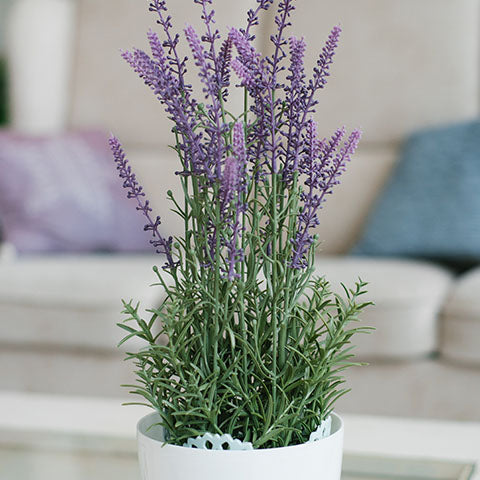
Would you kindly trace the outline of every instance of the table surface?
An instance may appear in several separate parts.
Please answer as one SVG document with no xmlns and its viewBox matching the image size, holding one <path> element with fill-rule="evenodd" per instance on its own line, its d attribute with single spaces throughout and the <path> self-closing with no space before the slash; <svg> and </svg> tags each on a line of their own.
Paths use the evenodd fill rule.
<svg viewBox="0 0 480 480">
<path fill-rule="evenodd" d="M 14 392 L 0 392 L 0 446 L 24 446 L 30 442 L 32 446 L 41 442 L 44 449 L 49 445 L 58 449 L 60 443 L 82 449 L 101 450 L 107 453 L 118 455 L 122 453 L 132 455 L 135 451 L 135 429 L 137 420 L 152 410 L 139 406 L 122 406 L 120 399 L 111 399 L 64 397 L 35 394 L 21 394 Z M 384 455 L 389 456 L 475 462 L 480 463 L 480 423 L 438 421 L 353 415 L 342 415 L 345 422 L 345 452 L 352 454 Z M 480 473 L 478 469 L 472 480 L 480 480 Z"/>
</svg>

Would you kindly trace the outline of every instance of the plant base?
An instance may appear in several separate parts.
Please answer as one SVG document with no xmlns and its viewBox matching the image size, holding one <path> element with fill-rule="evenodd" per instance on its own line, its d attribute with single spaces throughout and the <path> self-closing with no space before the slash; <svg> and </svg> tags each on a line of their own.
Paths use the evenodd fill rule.
<svg viewBox="0 0 480 480">
<path fill-rule="evenodd" d="M 213 450 L 195 449 L 164 444 L 163 428 L 154 425 L 160 421 L 158 414 L 153 413 L 140 420 L 137 427 L 137 432 L 140 466 L 143 480 L 175 480 L 179 479 L 232 480 L 263 480 L 267 478 L 278 480 L 291 480 L 299 475 L 307 479 L 340 480 L 341 474 L 343 443 L 343 422 L 338 415 L 332 413 L 332 428 L 330 436 L 317 441 L 289 447 L 243 451 Z"/>
</svg>

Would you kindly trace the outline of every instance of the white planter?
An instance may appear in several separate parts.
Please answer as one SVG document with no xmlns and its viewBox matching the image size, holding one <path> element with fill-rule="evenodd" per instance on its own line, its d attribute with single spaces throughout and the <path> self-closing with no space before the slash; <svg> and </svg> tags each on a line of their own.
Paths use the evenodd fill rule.
<svg viewBox="0 0 480 480">
<path fill-rule="evenodd" d="M 7 55 L 10 73 L 12 122 L 15 129 L 30 134 L 45 134 L 59 132 L 66 127 L 69 102 L 69 88 L 74 46 L 75 24 L 75 0 L 17 0 L 12 6 L 8 20 L 7 37 Z"/>
<path fill-rule="evenodd" d="M 340 417 L 332 414 L 332 432 L 330 436 L 319 441 L 291 447 L 245 451 L 218 451 L 194 449 L 163 444 L 163 430 L 157 426 L 148 428 L 159 420 L 158 414 L 154 413 L 145 417 L 138 423 L 137 432 L 140 466 L 143 480 L 292 480 L 299 478 L 310 480 L 339 480 L 341 476 L 343 441 L 343 423 Z"/>
</svg>

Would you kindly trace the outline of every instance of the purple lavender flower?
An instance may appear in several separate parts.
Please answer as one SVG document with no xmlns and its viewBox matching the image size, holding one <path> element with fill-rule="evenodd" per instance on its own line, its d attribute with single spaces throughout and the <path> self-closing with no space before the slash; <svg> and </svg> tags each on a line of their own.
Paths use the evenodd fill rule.
<svg viewBox="0 0 480 480">
<path fill-rule="evenodd" d="M 171 30 L 173 27 L 170 15 L 167 14 L 166 0 L 154 0 L 150 2 L 149 10 L 156 13 L 158 18 L 157 23 L 162 26 L 166 38 L 162 46 L 167 49 L 168 55 L 168 62 L 172 72 L 178 77 L 180 87 L 182 91 L 186 92 L 191 90 L 191 86 L 185 83 L 186 64 L 187 58 L 185 57 L 181 59 L 177 49 L 180 38 L 179 34 L 172 34 Z"/>
<path fill-rule="evenodd" d="M 218 91 L 215 87 L 216 82 L 211 73 L 212 67 L 206 57 L 205 51 L 195 30 L 192 25 L 187 25 L 184 30 L 186 38 L 191 50 L 195 61 L 195 65 L 199 67 L 199 75 L 205 86 L 204 90 L 206 94 L 211 96 L 213 100 L 217 95 Z"/>
<path fill-rule="evenodd" d="M 212 0 L 194 0 L 194 3 L 199 4 L 202 8 L 202 14 L 201 18 L 205 24 L 206 30 L 205 34 L 202 37 L 202 41 L 209 46 L 206 53 L 206 58 L 211 61 L 211 68 L 216 78 L 217 87 L 219 86 L 221 81 L 220 70 L 220 65 L 219 63 L 220 57 L 216 55 L 216 41 L 220 39 L 220 33 L 218 29 L 214 28 L 215 20 L 215 11 L 207 6 L 212 4 Z"/>
<path fill-rule="evenodd" d="M 225 100 L 228 95 L 228 89 L 230 82 L 231 70 L 230 72 L 232 57 L 232 50 L 233 44 L 231 39 L 229 36 L 223 43 L 219 55 L 218 67 L 219 69 L 219 85 L 221 89 L 226 89 L 222 92 L 222 96 Z"/>
<path fill-rule="evenodd" d="M 222 211 L 223 221 L 226 227 L 230 227 L 228 236 L 225 242 L 223 242 L 227 249 L 227 267 L 224 273 L 228 281 L 232 281 L 239 276 L 235 270 L 236 264 L 243 259 L 244 252 L 238 245 L 242 228 L 240 224 L 240 214 L 243 209 L 240 208 L 241 202 L 240 196 L 242 187 L 241 174 L 241 164 L 238 158 L 232 157 L 228 157 L 225 163 L 221 186 Z"/>
<path fill-rule="evenodd" d="M 333 192 L 333 187 L 339 183 L 339 178 L 344 172 L 347 164 L 356 150 L 361 137 L 361 132 L 356 129 L 338 152 L 338 148 L 345 133 L 345 128 L 337 130 L 329 142 L 319 142 L 316 136 L 316 126 L 311 120 L 306 138 L 308 142 L 306 150 L 306 157 L 302 165 L 302 170 L 307 176 L 305 183 L 309 188 L 308 192 L 302 192 L 301 197 L 303 208 L 298 216 L 297 235 L 291 240 L 293 251 L 290 267 L 297 269 L 305 268 L 308 264 L 307 255 L 315 239 L 309 232 L 319 225 L 318 213 L 325 201 L 325 197 Z M 319 159 L 315 161 L 317 154 Z"/>
<path fill-rule="evenodd" d="M 283 149 L 282 141 L 277 134 L 278 126 L 278 118 L 276 114 L 277 110 L 281 107 L 282 100 L 275 96 L 274 92 L 278 89 L 284 88 L 284 86 L 278 82 L 278 75 L 285 69 L 281 64 L 286 56 L 285 49 L 288 42 L 284 36 L 286 29 L 291 26 L 290 17 L 295 8 L 294 4 L 294 0 L 282 0 L 279 4 L 275 22 L 277 29 L 276 34 L 271 36 L 271 41 L 275 47 L 274 52 L 271 57 L 267 57 L 267 63 L 269 67 L 269 73 L 270 77 L 268 82 L 270 87 L 264 115 L 267 128 L 270 134 L 266 137 L 265 148 L 266 152 L 270 154 L 270 169 L 273 174 L 278 173 L 279 167 L 279 154 Z"/>
<path fill-rule="evenodd" d="M 325 138 L 322 142 L 318 137 L 317 124 L 313 119 L 310 119 L 307 124 L 306 131 L 303 137 L 304 149 L 299 162 L 299 173 L 306 175 L 308 179 L 304 182 L 308 186 L 312 185 L 317 186 L 316 177 L 317 174 L 321 174 L 322 168 L 325 162 L 317 162 L 317 160 L 321 154 L 325 151 L 327 142 Z M 340 132 L 340 139 L 342 135 Z"/>
<path fill-rule="evenodd" d="M 304 203 L 302 210 L 298 216 L 298 222 L 299 228 L 296 237 L 291 240 L 293 247 L 293 252 L 292 259 L 290 264 L 291 268 L 298 269 L 302 269 L 308 267 L 308 260 L 307 255 L 314 241 L 314 237 L 310 234 L 310 230 L 319 225 L 318 215 L 317 212 L 321 206 L 321 201 L 319 195 L 312 192 L 312 191 L 307 194 L 302 194 L 302 199 Z"/>
<path fill-rule="evenodd" d="M 226 247 L 227 251 L 227 266 L 223 270 L 224 276 L 228 281 L 232 281 L 239 276 L 235 271 L 236 264 L 243 259 L 243 250 L 238 247 L 238 243 L 242 229 L 240 223 L 240 201 L 241 185 L 242 181 L 241 176 L 241 164 L 238 158 L 231 156 L 226 159 L 221 178 L 219 195 L 221 213 L 220 213 L 224 236 L 220 239 L 220 245 Z M 210 223 L 210 232 L 208 239 L 210 261 L 209 265 L 212 265 L 215 260 L 215 253 L 218 247 L 218 242 L 219 228 Z"/>
<path fill-rule="evenodd" d="M 333 167 L 330 172 L 330 176 L 327 183 L 323 196 L 332 193 L 332 188 L 340 183 L 339 178 L 345 171 L 347 165 L 351 160 L 352 155 L 356 152 L 363 133 L 359 130 L 354 130 L 337 155 L 333 163 Z"/>
<path fill-rule="evenodd" d="M 314 69 L 314 74 L 308 85 L 308 93 L 306 96 L 303 109 L 304 113 L 304 121 L 306 121 L 307 117 L 314 112 L 314 107 L 319 103 L 315 96 L 319 90 L 324 88 L 327 84 L 327 80 L 330 75 L 330 69 L 338 46 L 339 40 L 342 30 L 340 26 L 335 26 L 332 30 L 330 34 Z"/>
<path fill-rule="evenodd" d="M 273 81 L 273 84 L 276 84 L 276 79 L 277 75 L 282 68 L 280 65 L 281 61 L 286 57 L 285 48 L 287 46 L 288 42 L 284 35 L 286 29 L 291 26 L 290 17 L 295 9 L 294 0 L 282 0 L 279 4 L 277 14 L 275 17 L 275 23 L 277 27 L 277 33 L 271 36 L 271 41 L 275 47 L 274 52 L 271 57 L 267 59 L 267 60 L 270 65 L 271 69 L 270 69 Z"/>
<path fill-rule="evenodd" d="M 250 90 L 255 87 L 255 80 L 254 76 L 250 70 L 243 63 L 238 60 L 240 59 L 234 59 L 232 62 L 232 69 L 237 75 L 240 79 L 243 86 L 247 87 Z"/>
<path fill-rule="evenodd" d="M 306 48 L 306 43 L 303 37 L 299 39 L 293 36 L 289 40 L 290 46 L 290 50 L 291 60 L 289 69 L 291 74 L 286 79 L 290 81 L 291 87 L 288 89 L 298 94 L 302 93 L 303 82 L 305 77 L 304 64 L 304 59 Z"/>
<path fill-rule="evenodd" d="M 324 47 L 314 70 L 314 77 L 311 86 L 311 90 L 315 91 L 319 88 L 324 88 L 327 82 L 327 79 L 330 75 L 329 71 L 337 48 L 342 30 L 340 26 L 335 26 L 332 30 Z"/>
<path fill-rule="evenodd" d="M 314 239 L 310 231 L 319 224 L 318 214 L 327 196 L 336 185 L 358 143 L 360 133 L 355 131 L 341 147 L 346 129 L 339 129 L 330 139 L 319 140 L 312 117 L 317 104 L 316 93 L 326 86 L 341 31 L 340 27 L 335 27 L 329 35 L 310 80 L 306 80 L 304 61 L 306 45 L 304 40 L 286 36 L 296 0 L 280 0 L 275 18 L 276 32 L 270 37 L 274 47 L 272 55 L 263 58 L 254 47 L 252 29 L 258 24 L 260 11 L 271 8 L 274 0 L 256 0 L 256 6 L 248 11 L 246 29 L 231 29 L 223 42 L 216 26 L 212 0 L 193 0 L 201 9 L 201 16 L 205 28 L 200 36 L 190 24 L 185 27 L 184 34 L 203 85 L 206 100 L 205 105 L 194 100 L 192 86 L 186 83 L 186 58 L 179 55 L 180 36 L 173 32 L 173 25 L 164 0 L 150 0 L 150 7 L 163 31 L 163 41 L 152 30 L 148 34 L 151 55 L 137 49 L 122 54 L 124 58 L 144 81 L 164 106 L 169 118 L 175 123 L 176 149 L 182 162 L 183 170 L 178 172 L 185 180 L 191 177 L 197 193 L 220 209 L 221 225 L 209 209 L 198 220 L 196 237 L 200 243 L 198 253 L 202 265 L 214 268 L 215 259 L 222 259 L 227 263 L 223 268 L 226 279 L 233 280 L 236 276 L 237 265 L 245 255 L 240 245 L 245 222 L 240 217 L 248 212 L 249 194 L 259 188 L 259 180 L 268 185 L 268 175 L 277 175 L 281 181 L 275 203 L 290 196 L 294 178 L 299 180 L 301 210 L 294 213 L 298 215 L 296 229 L 290 233 L 293 252 L 291 262 L 293 268 L 304 268 Z M 244 113 L 245 124 L 236 121 L 232 128 L 227 119 L 230 114 L 225 108 L 225 100 L 229 93 L 231 70 L 235 72 L 250 96 L 249 111 Z M 125 162 L 124 179 L 129 181 L 130 195 L 138 200 L 143 194 L 128 166 Z M 118 165 L 127 160 L 115 138 L 111 144 Z M 171 251 L 171 240 L 156 239 L 156 248 Z M 157 236 L 159 223 L 158 219 L 146 227 Z M 146 201 L 139 209 L 149 218 L 151 210 Z M 256 182 L 255 189 L 248 189 L 250 178 Z M 289 53 L 288 73 L 283 62 Z M 233 47 L 237 55 L 232 59 Z"/>
<path fill-rule="evenodd" d="M 301 147 L 300 139 L 308 123 L 307 118 L 315 111 L 315 107 L 318 103 L 315 96 L 319 89 L 323 89 L 326 85 L 330 67 L 337 48 L 341 31 L 341 27 L 335 26 L 330 34 L 314 69 L 314 75 L 307 87 L 304 85 L 302 47 L 297 40 L 290 43 L 291 55 L 291 62 L 289 79 L 291 84 L 286 89 L 289 97 L 289 132 L 283 136 L 287 137 L 285 151 L 286 167 L 283 178 L 284 182 L 290 184 L 297 166 L 297 162 Z"/>
<path fill-rule="evenodd" d="M 214 119 L 214 126 L 209 125 L 205 128 L 210 140 L 207 146 L 208 157 L 213 159 L 213 168 L 214 172 L 213 177 L 219 179 L 221 172 L 221 162 L 226 149 L 224 141 L 224 135 L 228 128 L 221 120 L 221 114 L 222 106 L 219 98 L 221 91 L 221 81 L 218 76 L 212 75 L 212 70 L 218 73 L 218 60 L 215 55 L 214 44 L 211 43 L 210 57 L 213 63 L 209 62 L 207 56 L 198 36 L 192 26 L 187 25 L 184 31 L 196 64 L 199 68 L 199 75 L 204 85 L 204 91 L 211 100 L 211 105 L 208 109 L 209 116 Z M 207 31 L 210 32 L 210 26 L 211 19 L 209 15 L 208 18 L 204 20 L 207 26 Z M 205 1 L 199 0 L 195 3 L 200 3 L 205 7 Z"/>
<path fill-rule="evenodd" d="M 290 84 L 285 87 L 286 95 L 286 103 L 288 107 L 288 130 L 282 133 L 286 139 L 286 145 L 284 149 L 285 165 L 283 171 L 283 180 L 287 185 L 291 184 L 294 174 L 298 168 L 298 162 L 301 145 L 301 135 L 304 124 L 304 113 L 303 109 L 306 91 L 305 84 L 304 55 L 305 57 L 306 44 L 304 38 L 298 39 L 295 37 L 290 37 L 290 64 L 289 68 L 290 74 L 286 77 Z"/>
<path fill-rule="evenodd" d="M 250 9 L 247 13 L 247 27 L 245 31 L 245 35 L 248 40 L 254 40 L 255 36 L 250 34 L 250 30 L 255 26 L 259 25 L 259 15 L 261 10 L 267 11 L 270 7 L 273 4 L 274 0 L 256 0 L 258 5 L 256 9 Z"/>
<path fill-rule="evenodd" d="M 245 137 L 244 126 L 242 122 L 236 122 L 233 128 L 233 145 L 232 143 L 233 156 L 227 158 L 225 162 L 220 191 L 221 196 L 222 218 L 225 226 L 230 227 L 228 239 L 224 242 L 227 249 L 227 267 L 225 271 L 225 277 L 230 281 L 238 277 L 236 270 L 236 266 L 244 257 L 244 251 L 238 246 L 243 230 L 240 221 L 240 215 L 246 211 L 246 203 L 242 195 L 246 193 L 247 186 Z"/>
<path fill-rule="evenodd" d="M 137 201 L 137 210 L 142 212 L 148 222 L 145 226 L 145 231 L 152 232 L 153 239 L 149 241 L 155 249 L 157 253 L 166 255 L 167 262 L 164 268 L 174 269 L 177 265 L 173 259 L 172 250 L 173 237 L 167 239 L 162 236 L 159 231 L 159 227 L 161 223 L 160 216 L 153 220 L 150 214 L 152 209 L 148 200 L 143 200 L 145 196 L 143 189 L 139 184 L 134 173 L 132 171 L 121 145 L 117 138 L 112 135 L 109 140 L 109 142 L 119 173 L 120 178 L 124 180 L 123 186 L 127 191 L 127 197 Z"/>
<path fill-rule="evenodd" d="M 197 125 L 196 110 L 196 103 L 189 98 L 181 88 L 178 79 L 173 71 L 169 66 L 167 58 L 158 38 L 154 33 L 150 33 L 149 38 L 154 55 L 154 61 L 143 51 L 136 49 L 132 52 L 123 52 L 122 56 L 151 89 L 165 107 L 170 119 L 176 124 L 176 129 L 182 141 L 179 145 L 185 161 L 185 174 L 203 174 L 209 182 L 213 180 L 211 156 L 207 154 L 201 141 L 201 135 L 195 131 Z"/>
<path fill-rule="evenodd" d="M 255 180 L 258 181 L 263 175 L 262 168 L 266 162 L 264 159 L 267 149 L 268 143 L 269 128 L 267 119 L 268 105 L 268 82 L 267 73 L 264 61 L 249 40 L 243 33 L 236 29 L 231 29 L 229 35 L 238 52 L 238 57 L 232 61 L 232 68 L 240 79 L 243 86 L 245 86 L 253 100 L 253 104 L 250 109 L 256 120 L 250 131 L 248 142 L 248 157 L 253 164 L 252 168 Z"/>
<path fill-rule="evenodd" d="M 325 139 L 319 141 L 316 135 L 316 124 L 312 121 L 305 137 L 306 143 L 306 149 L 301 161 L 300 172 L 306 175 L 305 185 L 315 189 L 323 189 L 329 177 L 335 155 L 346 133 L 345 127 L 338 128 L 329 140 Z M 311 131 L 315 132 L 314 136 Z"/>
<path fill-rule="evenodd" d="M 225 162 L 225 163 L 221 180 L 220 193 L 222 211 L 223 210 L 228 207 L 232 202 L 238 193 L 240 180 L 240 163 L 238 159 L 234 157 L 228 157 Z"/>
<path fill-rule="evenodd" d="M 245 142 L 245 135 L 244 126 L 243 122 L 236 122 L 233 128 L 233 145 L 232 143 L 233 154 L 238 161 L 239 167 L 238 166 L 239 174 L 239 192 L 246 193 L 248 181 L 246 168 L 247 162 L 247 154 Z"/>
<path fill-rule="evenodd" d="M 255 88 L 255 82 L 265 83 L 265 73 L 263 64 L 260 55 L 255 48 L 242 32 L 241 33 L 238 29 L 232 28 L 229 33 L 229 37 L 238 52 L 238 56 L 232 63 L 232 67 L 242 81 L 243 84 L 250 89 Z"/>
<path fill-rule="evenodd" d="M 229 33 L 229 37 L 232 41 L 236 48 L 238 52 L 241 62 L 247 64 L 251 69 L 252 68 L 259 63 L 260 55 L 253 46 L 251 42 L 245 36 L 242 32 L 235 28 L 231 28 Z M 254 64 L 252 65 L 248 65 L 249 64 Z"/>
</svg>

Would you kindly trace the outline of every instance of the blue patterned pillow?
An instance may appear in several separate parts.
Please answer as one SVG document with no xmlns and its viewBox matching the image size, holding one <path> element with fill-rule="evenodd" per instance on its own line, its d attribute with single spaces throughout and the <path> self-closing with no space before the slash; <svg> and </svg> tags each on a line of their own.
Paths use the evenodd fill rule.
<svg viewBox="0 0 480 480">
<path fill-rule="evenodd" d="M 406 143 L 402 157 L 392 177 L 368 219 L 363 235 L 352 253 L 361 255 L 404 256 L 434 259 L 457 262 L 480 261 L 480 122 L 476 121 L 450 127 L 427 130 L 414 134 Z"/>
</svg>

